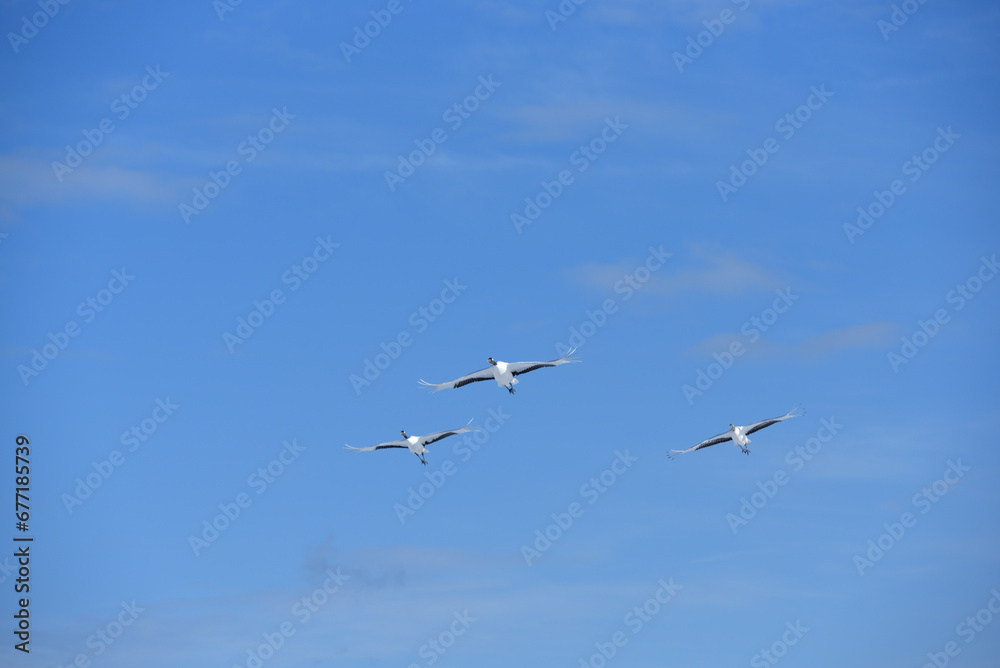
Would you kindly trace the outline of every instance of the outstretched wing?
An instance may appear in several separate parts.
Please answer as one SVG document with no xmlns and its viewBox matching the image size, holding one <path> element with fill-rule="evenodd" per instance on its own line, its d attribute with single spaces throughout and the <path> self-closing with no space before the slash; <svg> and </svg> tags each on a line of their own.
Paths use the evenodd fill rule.
<svg viewBox="0 0 1000 668">
<path fill-rule="evenodd" d="M 766 420 L 759 421 L 746 426 L 744 432 L 744 434 L 748 435 L 789 418 L 796 417 L 803 415 L 805 411 L 795 407 L 788 413 L 782 416 Z"/>
<path fill-rule="evenodd" d="M 472 426 L 470 427 L 472 420 L 463 427 L 458 429 L 428 434 L 420 438 L 420 444 L 425 446 L 452 435 L 478 430 L 479 426 Z"/>
<path fill-rule="evenodd" d="M 731 440 L 731 435 L 727 432 L 705 440 L 696 445 L 684 450 L 671 450 L 667 452 L 668 457 L 672 459 L 678 455 L 694 451 Z"/>
<path fill-rule="evenodd" d="M 461 377 L 444 383 L 436 384 L 427 382 L 421 379 L 419 382 L 424 387 L 429 388 L 434 392 L 446 389 L 458 388 L 471 383 L 494 379 L 492 367 L 489 367 Z"/>
<path fill-rule="evenodd" d="M 568 363 L 578 362 L 579 360 L 569 358 L 575 352 L 575 348 L 570 350 L 562 357 L 555 360 L 543 362 L 527 362 L 509 363 L 507 369 L 515 376 L 521 375 L 537 369 L 557 366 Z"/>
<path fill-rule="evenodd" d="M 345 448 L 350 450 L 363 452 L 370 451 L 393 448 L 400 448 L 407 449 L 409 446 L 405 441 L 397 440 L 360 448 L 353 447 L 345 444 Z"/>
</svg>

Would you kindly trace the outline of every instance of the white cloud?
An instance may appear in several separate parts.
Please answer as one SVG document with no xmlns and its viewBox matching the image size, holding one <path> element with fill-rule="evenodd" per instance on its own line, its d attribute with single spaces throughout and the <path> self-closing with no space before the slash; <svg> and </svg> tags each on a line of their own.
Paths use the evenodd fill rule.
<svg viewBox="0 0 1000 668">
<path fill-rule="evenodd" d="M 64 177 L 61 183 L 57 178 L 50 163 L 40 159 L 23 156 L 0 156 L 0 198 L 19 206 L 42 204 L 59 204 L 84 200 L 112 200 L 153 203 L 176 202 L 176 190 L 163 183 L 160 179 L 149 173 L 112 166 L 100 167 L 83 164 Z"/>
<path fill-rule="evenodd" d="M 573 140 L 585 142 L 598 135 L 606 118 L 617 119 L 630 127 L 641 126 L 643 133 L 652 133 L 690 141 L 702 135 L 702 130 L 726 121 L 722 114 L 700 111 L 679 104 L 644 102 L 623 98 L 617 100 L 610 96 L 592 97 L 584 91 L 593 86 L 587 81 L 568 81 L 559 76 L 560 72 L 552 72 L 552 86 L 544 85 L 539 102 L 522 104 L 511 109 L 498 111 L 497 115 L 522 126 L 504 135 L 508 139 L 527 142 Z M 569 75 L 579 80 L 579 75 Z M 576 94 L 566 92 L 576 90 Z"/>
<path fill-rule="evenodd" d="M 899 326 L 889 322 L 873 322 L 840 328 L 811 337 L 800 343 L 796 347 L 799 354 L 809 359 L 813 359 L 826 356 L 843 350 L 884 347 L 892 341 L 892 334 Z"/>
<path fill-rule="evenodd" d="M 873 322 L 844 327 L 814 335 L 800 341 L 791 343 L 759 340 L 752 345 L 745 345 L 746 351 L 745 358 L 778 358 L 789 360 L 814 361 L 842 351 L 858 349 L 883 348 L 893 340 L 893 332 L 898 328 L 898 324 L 887 322 Z M 728 332 L 714 335 L 700 342 L 688 350 L 693 354 L 707 355 L 728 349 L 733 341 L 747 342 L 746 336 L 735 332 Z"/>
<path fill-rule="evenodd" d="M 765 268 L 743 259 L 734 253 L 711 253 L 695 250 L 693 256 L 701 260 L 702 267 L 672 271 L 669 265 L 664 267 L 644 285 L 643 292 L 672 296 L 688 293 L 704 293 L 734 296 L 754 292 L 770 291 L 786 286 L 787 282 L 780 279 Z M 571 278 L 580 285 L 609 292 L 617 281 L 635 270 L 639 263 L 620 262 L 615 264 L 592 263 L 583 265 L 570 271 Z M 676 256 L 670 263 L 678 261 Z"/>
</svg>

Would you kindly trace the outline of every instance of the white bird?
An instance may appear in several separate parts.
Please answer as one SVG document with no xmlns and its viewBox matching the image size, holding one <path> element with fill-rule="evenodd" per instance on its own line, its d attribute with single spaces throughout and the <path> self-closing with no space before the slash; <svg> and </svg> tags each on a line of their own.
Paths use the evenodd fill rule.
<svg viewBox="0 0 1000 668">
<path fill-rule="evenodd" d="M 347 449 L 355 451 L 370 451 L 393 448 L 407 448 L 420 459 L 423 464 L 427 464 L 424 456 L 428 451 L 425 446 L 452 435 L 478 430 L 478 426 L 470 427 L 472 420 L 463 427 L 458 429 L 433 433 L 422 436 L 407 436 L 405 430 L 401 430 L 402 440 L 395 440 L 361 448 L 357 448 L 344 444 Z"/>
<path fill-rule="evenodd" d="M 729 431 L 706 440 L 690 448 L 683 450 L 671 450 L 666 454 L 672 459 L 678 455 L 694 451 L 731 440 L 740 447 L 744 454 L 751 454 L 746 446 L 750 441 L 748 435 L 789 418 L 796 417 L 803 415 L 804 411 L 794 407 L 793 410 L 783 416 L 757 422 L 744 426 L 729 425 Z"/>
<path fill-rule="evenodd" d="M 515 393 L 514 386 L 520 381 L 515 377 L 540 368 L 551 367 L 579 361 L 570 357 L 576 349 L 572 348 L 562 358 L 545 362 L 526 362 L 508 363 L 488 357 L 489 367 L 447 382 L 438 384 L 427 382 L 421 379 L 419 383 L 435 392 L 446 389 L 457 388 L 475 382 L 495 379 L 499 387 L 505 387 L 511 394 Z"/>
</svg>

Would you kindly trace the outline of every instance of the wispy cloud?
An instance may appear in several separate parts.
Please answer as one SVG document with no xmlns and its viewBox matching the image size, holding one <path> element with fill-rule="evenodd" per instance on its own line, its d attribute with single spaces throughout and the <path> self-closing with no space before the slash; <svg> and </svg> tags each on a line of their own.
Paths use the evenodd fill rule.
<svg viewBox="0 0 1000 668">
<path fill-rule="evenodd" d="M 844 351 L 858 349 L 883 348 L 893 340 L 893 332 L 898 328 L 897 324 L 889 322 L 873 322 L 844 327 L 810 336 L 798 342 L 777 342 L 761 340 L 747 347 L 746 358 L 778 358 L 811 362 Z M 728 348 L 733 341 L 746 341 L 745 336 L 736 332 L 724 332 L 712 336 L 691 347 L 688 352 L 698 355 L 708 355 Z"/>
<path fill-rule="evenodd" d="M 602 26 L 636 28 L 674 26 L 703 29 L 702 20 L 717 17 L 721 11 L 726 9 L 740 13 L 739 8 L 747 5 L 729 0 L 618 0 L 617 2 L 581 7 L 581 13 L 589 21 Z M 802 0 L 753 0 L 752 7 L 757 10 L 774 6 L 799 4 Z M 751 13 L 736 29 L 750 25 L 757 26 L 758 22 Z"/>
<path fill-rule="evenodd" d="M 889 322 L 875 322 L 844 327 L 811 337 L 798 345 L 798 352 L 807 359 L 816 359 L 845 350 L 884 347 L 892 340 L 894 331 L 898 328 L 897 324 Z"/>
<path fill-rule="evenodd" d="M 486 171 L 519 169 L 528 166 L 541 164 L 540 161 L 521 157 L 504 155 L 482 156 L 471 154 L 461 154 L 443 151 L 428 160 L 427 166 L 432 168 L 445 169 L 453 171 Z"/>
<path fill-rule="evenodd" d="M 306 665 L 320 657 L 340 663 L 382 660 L 404 665 L 417 661 L 420 648 L 430 639 L 449 629 L 455 614 L 466 613 L 476 621 L 455 646 L 454 656 L 490 655 L 509 651 L 509 637 L 521 637 L 543 627 L 550 640 L 572 638 L 578 624 L 605 618 L 608 610 L 625 609 L 648 598 L 656 588 L 655 580 L 565 583 L 534 580 L 529 574 L 520 556 L 402 545 L 342 552 L 328 539 L 305 555 L 304 565 L 309 584 L 194 597 L 181 594 L 158 601 L 140 601 L 146 609 L 127 635 L 101 661 L 111 668 L 139 665 L 158 666 L 178 665 L 194 657 L 220 664 L 246 661 L 248 651 L 260 647 L 264 633 L 273 636 L 284 622 L 293 624 L 295 631 L 274 655 L 287 665 Z M 65 637 L 65 650 L 47 655 L 50 663 L 66 662 L 95 626 L 93 619 L 64 618 L 53 632 Z M 328 568 L 350 576 L 343 588 L 323 603 L 315 603 L 308 618 L 301 600 L 315 591 Z M 361 572 L 406 573 L 406 580 L 393 578 L 374 587 L 360 576 Z M 480 665 L 474 659 L 465 665 Z"/>
<path fill-rule="evenodd" d="M 175 202 L 177 190 L 150 173 L 127 169 L 115 166 L 100 167 L 83 164 L 64 177 L 62 182 L 58 181 L 50 164 L 40 159 L 24 156 L 0 156 L 0 198 L 17 205 L 56 204 L 86 200 L 108 200 L 153 203 Z"/>
<path fill-rule="evenodd" d="M 702 135 L 704 130 L 722 123 L 728 123 L 728 117 L 723 114 L 708 113 L 677 104 L 644 102 L 625 98 L 617 99 L 607 95 L 596 97 L 584 92 L 593 88 L 594 82 L 581 79 L 579 72 L 567 75 L 568 81 L 562 79 L 560 73 L 552 72 L 552 85 L 539 88 L 541 98 L 537 102 L 521 104 L 505 110 L 499 110 L 496 114 L 520 127 L 505 134 L 504 139 L 529 142 L 545 141 L 584 140 L 600 128 L 605 117 L 620 118 L 621 122 L 642 127 L 644 133 L 653 133 L 691 141 Z"/>
<path fill-rule="evenodd" d="M 788 282 L 781 279 L 763 267 L 748 261 L 732 252 L 712 253 L 696 250 L 691 254 L 701 266 L 670 272 L 668 267 L 654 275 L 644 287 L 643 291 L 672 297 L 690 293 L 704 293 L 735 296 L 756 292 L 765 292 L 786 286 Z M 603 291 L 611 291 L 615 283 L 636 269 L 636 262 L 623 261 L 613 264 L 589 263 L 569 270 L 570 279 L 583 286 Z"/>
</svg>

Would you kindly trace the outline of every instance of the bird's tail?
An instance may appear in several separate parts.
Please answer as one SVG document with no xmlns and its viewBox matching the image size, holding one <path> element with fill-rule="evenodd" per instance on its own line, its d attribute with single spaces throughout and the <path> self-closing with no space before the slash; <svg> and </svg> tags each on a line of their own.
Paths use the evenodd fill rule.
<svg viewBox="0 0 1000 668">
<path fill-rule="evenodd" d="M 430 383 L 420 378 L 419 383 L 422 389 L 433 393 L 444 389 L 437 384 Z"/>
<path fill-rule="evenodd" d="M 566 353 L 559 358 L 563 363 L 573 363 L 581 361 L 577 358 L 570 357 L 576 352 L 577 348 L 574 347 L 569 349 Z"/>
</svg>

